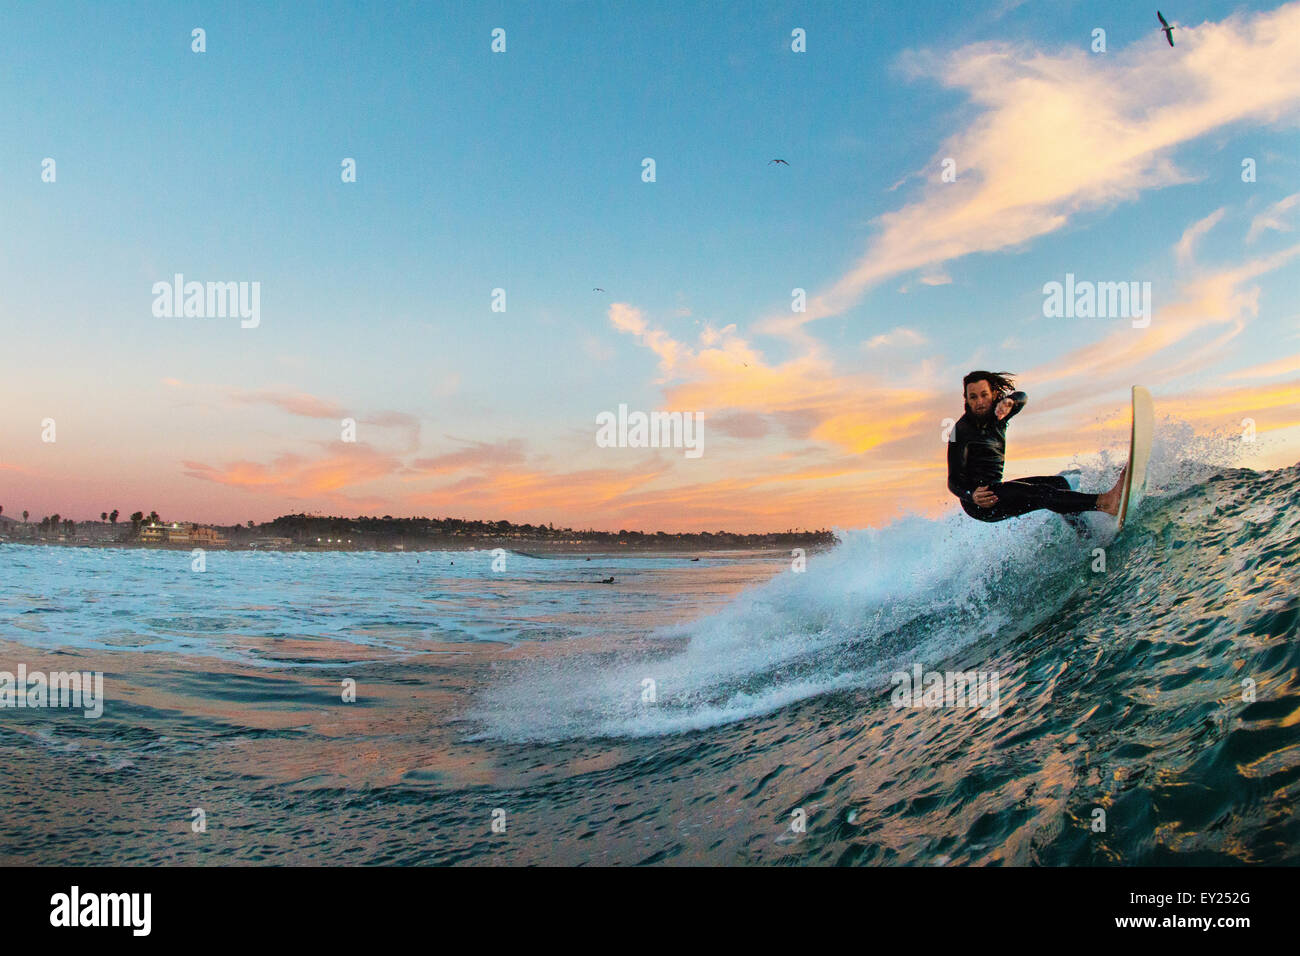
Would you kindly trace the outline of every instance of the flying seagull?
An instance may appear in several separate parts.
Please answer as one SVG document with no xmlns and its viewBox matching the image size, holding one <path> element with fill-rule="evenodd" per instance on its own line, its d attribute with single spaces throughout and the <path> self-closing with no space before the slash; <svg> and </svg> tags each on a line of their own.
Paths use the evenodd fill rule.
<svg viewBox="0 0 1300 956">
<path fill-rule="evenodd" d="M 592 289 L 595 292 L 605 292 L 606 290 L 597 287 Z"/>
<path fill-rule="evenodd" d="M 774 164 L 783 164 L 788 166 L 789 164 L 788 162 L 782 159 L 774 159 L 769 162 L 769 165 Z"/>
<path fill-rule="evenodd" d="M 1174 41 L 1172 36 L 1172 32 L 1175 28 L 1168 23 L 1161 12 L 1158 9 L 1157 16 L 1162 26 L 1160 28 L 1165 34 L 1170 46 L 1174 47 Z"/>
</svg>

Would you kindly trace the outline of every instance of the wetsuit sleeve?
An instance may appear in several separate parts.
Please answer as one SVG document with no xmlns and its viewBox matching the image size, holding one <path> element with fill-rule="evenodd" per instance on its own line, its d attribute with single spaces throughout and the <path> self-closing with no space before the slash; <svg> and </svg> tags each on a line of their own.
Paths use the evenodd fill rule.
<svg viewBox="0 0 1300 956">
<path fill-rule="evenodd" d="M 951 493 L 964 500 L 971 500 L 973 489 L 965 485 L 961 477 L 965 470 L 968 442 L 959 423 L 955 428 L 952 436 L 953 440 L 948 443 L 948 477 L 947 486 Z"/>
<path fill-rule="evenodd" d="M 1015 391 L 1004 397 L 1012 399 L 1013 404 L 1012 408 L 1002 420 L 1004 423 L 1008 421 L 1017 414 L 1027 403 L 1027 394 L 1022 391 Z"/>
</svg>

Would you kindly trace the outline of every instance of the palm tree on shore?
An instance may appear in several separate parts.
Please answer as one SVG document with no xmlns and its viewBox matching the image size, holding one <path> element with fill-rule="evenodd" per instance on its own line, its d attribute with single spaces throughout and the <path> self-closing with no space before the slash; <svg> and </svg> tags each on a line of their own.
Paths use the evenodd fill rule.
<svg viewBox="0 0 1300 956">
<path fill-rule="evenodd" d="M 108 516 L 107 512 L 101 512 L 101 521 L 107 521 Z"/>
</svg>

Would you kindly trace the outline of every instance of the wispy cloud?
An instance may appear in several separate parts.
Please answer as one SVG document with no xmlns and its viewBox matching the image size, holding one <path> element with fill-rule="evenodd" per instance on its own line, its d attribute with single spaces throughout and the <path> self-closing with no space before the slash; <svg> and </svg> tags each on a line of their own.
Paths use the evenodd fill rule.
<svg viewBox="0 0 1300 956">
<path fill-rule="evenodd" d="M 495 468 L 518 466 L 525 461 L 526 456 L 522 439 L 514 439 L 497 443 L 481 442 L 469 442 L 463 448 L 436 456 L 418 459 L 411 463 L 411 470 L 426 475 L 446 474 L 467 469 L 488 467 Z"/>
<path fill-rule="evenodd" d="M 277 407 L 290 414 L 298 416 L 319 419 L 341 419 L 346 416 L 344 409 L 337 404 L 306 393 L 279 392 L 270 390 L 247 391 L 233 390 L 229 394 L 233 401 L 245 404 L 265 404 Z"/>
<path fill-rule="evenodd" d="M 273 490 L 292 498 L 305 498 L 338 491 L 394 474 L 401 466 L 397 459 L 378 451 L 364 443 L 328 443 L 323 455 L 314 458 L 293 453 L 280 454 L 269 464 L 245 460 L 234 461 L 219 467 L 192 460 L 183 461 L 184 474 L 190 477 L 249 490 Z"/>
<path fill-rule="evenodd" d="M 1293 228 L 1284 216 L 1300 202 L 1300 193 L 1295 193 L 1269 206 L 1265 211 L 1254 217 L 1249 228 L 1246 239 L 1248 243 L 1255 241 L 1261 233 L 1267 230 L 1275 230 L 1281 232 L 1289 232 Z"/>
<path fill-rule="evenodd" d="M 1080 402 L 1089 402 L 1107 389 L 1119 389 L 1135 382 L 1154 384 L 1214 367 L 1222 361 L 1226 347 L 1259 312 L 1259 289 L 1249 281 L 1284 266 L 1300 255 L 1300 244 L 1274 254 L 1189 278 L 1179 299 L 1156 311 L 1149 327 L 1137 330 L 1126 324 L 1099 339 L 1030 370 L 1025 376 L 1057 383 L 1051 398 L 1051 407 L 1061 407 Z"/>
<path fill-rule="evenodd" d="M 888 333 L 877 335 L 866 341 L 863 346 L 868 349 L 875 349 L 891 346 L 912 346 L 925 344 L 928 340 L 924 335 L 914 330 L 902 327 L 898 327 Z"/>
<path fill-rule="evenodd" d="M 683 357 L 680 344 L 664 331 L 650 326 L 640 310 L 625 303 L 618 302 L 611 305 L 608 312 L 609 320 L 615 329 L 635 336 L 639 342 L 655 353 L 659 358 L 661 371 L 664 378 L 670 377 Z"/>
<path fill-rule="evenodd" d="M 461 507 L 474 513 L 509 516 L 566 512 L 584 514 L 584 521 L 619 520 L 624 494 L 661 476 L 669 468 L 666 463 L 650 461 L 623 469 L 599 468 L 564 471 L 548 471 L 536 468 L 499 467 L 465 477 L 430 491 L 414 495 L 411 499 L 413 505 L 445 511 Z"/>
<path fill-rule="evenodd" d="M 1300 57 L 1295 56 L 1294 37 L 1300 33 L 1300 4 L 1293 3 L 1268 12 L 1235 14 L 1220 22 L 1181 29 L 1177 52 L 1141 42 L 1097 57 L 1077 48 L 1051 54 L 1026 46 L 990 42 L 966 46 L 950 54 L 911 53 L 902 57 L 901 67 L 912 76 L 964 91 L 983 111 L 941 145 L 931 164 L 930 184 L 921 200 L 878 218 L 879 233 L 856 265 L 826 290 L 810 298 L 807 313 L 769 316 L 756 329 L 800 339 L 803 324 L 847 311 L 874 284 L 893 274 L 935 266 L 972 253 L 1008 250 L 1064 227 L 1079 212 L 1137 198 L 1141 192 L 1192 180 L 1171 159 L 1173 148 L 1246 119 L 1267 123 L 1293 120 L 1300 111 Z M 958 181 L 941 184 L 933 173 L 945 157 L 955 159 Z"/>
<path fill-rule="evenodd" d="M 640 343 L 661 358 L 666 407 L 708 413 L 726 411 L 756 415 L 783 427 L 789 437 L 827 442 L 858 454 L 897 435 L 926 414 L 915 405 L 918 398 L 930 392 L 909 385 L 907 377 L 901 374 L 886 382 L 868 373 L 839 374 L 820 345 L 777 365 L 770 364 L 731 324 L 719 330 L 705 328 L 696 347 L 680 341 L 648 320 L 641 311 L 623 305 L 617 317 L 610 315 L 615 327 L 634 332 Z M 728 426 L 750 431 L 757 429 L 754 418 L 730 418 Z M 897 341 L 907 341 L 911 334 L 901 329 Z M 923 364 L 917 371 L 922 377 L 930 370 Z M 626 318 L 635 313 L 634 324 Z"/>
<path fill-rule="evenodd" d="M 396 410 L 382 410 L 362 414 L 348 409 L 336 402 L 306 393 L 273 389 L 251 390 L 229 389 L 227 393 L 230 400 L 238 404 L 251 405 L 268 405 L 294 416 L 340 422 L 347 418 L 353 418 L 361 425 L 371 425 L 379 428 L 403 430 L 406 434 L 406 450 L 413 453 L 419 446 L 421 422 L 417 416 Z"/>
<path fill-rule="evenodd" d="M 1300 353 L 1226 373 L 1224 377 L 1230 380 L 1247 379 L 1260 381 L 1285 375 L 1300 373 Z"/>
<path fill-rule="evenodd" d="M 1222 207 L 1188 227 L 1183 233 L 1175 247 L 1175 252 L 1179 266 L 1188 266 L 1194 261 L 1195 247 L 1198 241 L 1216 225 L 1221 221 L 1225 213 L 1226 209 Z"/>
</svg>

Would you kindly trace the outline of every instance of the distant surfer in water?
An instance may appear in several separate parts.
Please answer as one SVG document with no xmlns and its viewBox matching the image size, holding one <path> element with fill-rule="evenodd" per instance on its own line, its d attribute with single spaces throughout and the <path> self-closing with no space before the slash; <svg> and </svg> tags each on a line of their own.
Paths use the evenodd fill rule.
<svg viewBox="0 0 1300 956">
<path fill-rule="evenodd" d="M 1118 513 L 1123 475 L 1109 491 L 1101 494 L 1088 494 L 1072 491 L 1064 476 L 1036 476 L 1006 481 L 1002 480 L 1005 459 L 1006 423 L 1028 403 L 1024 391 L 1016 391 L 1011 373 L 978 370 L 968 373 L 963 380 L 965 412 L 957 422 L 948 449 L 948 489 L 961 500 L 961 506 L 968 515 L 981 521 L 996 522 L 1045 508 L 1062 515 L 1077 531 L 1086 532 L 1086 526 L 1078 516 L 1082 512 L 1098 510 L 1113 515 Z"/>
</svg>

